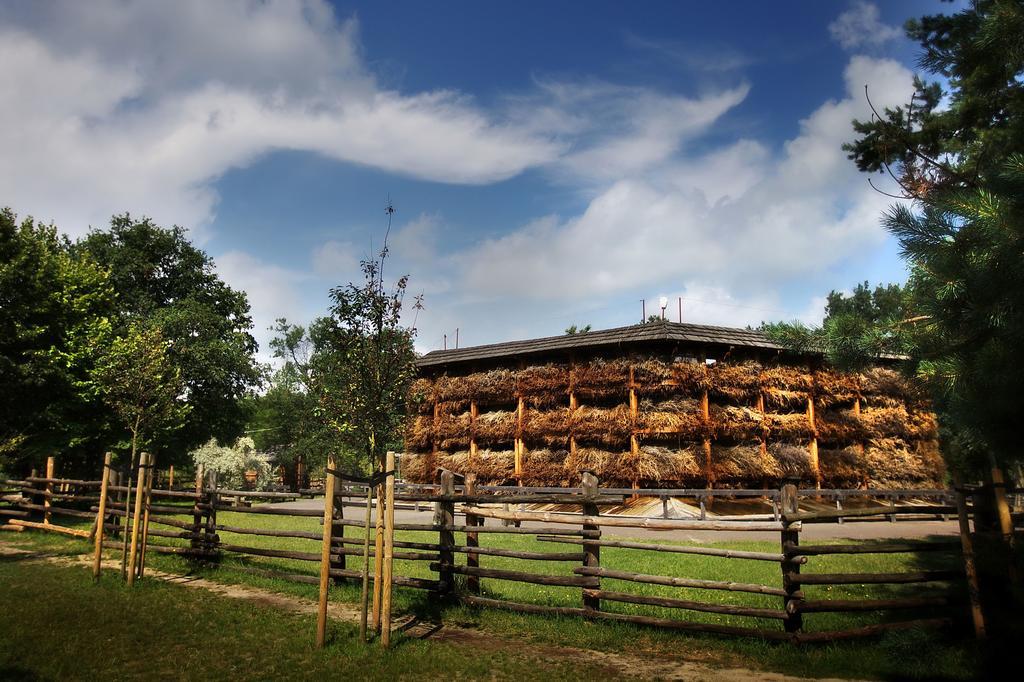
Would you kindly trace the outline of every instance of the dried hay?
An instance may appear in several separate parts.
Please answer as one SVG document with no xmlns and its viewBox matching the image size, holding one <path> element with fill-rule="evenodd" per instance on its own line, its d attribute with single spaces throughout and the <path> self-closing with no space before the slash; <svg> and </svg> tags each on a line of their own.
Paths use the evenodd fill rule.
<svg viewBox="0 0 1024 682">
<path fill-rule="evenodd" d="M 539 487 L 554 486 L 565 486 L 569 484 L 569 475 L 565 467 L 565 461 L 568 456 L 568 451 L 559 449 L 544 449 L 527 450 L 523 458 L 520 482 L 525 486 L 535 486 Z"/>
<path fill-rule="evenodd" d="M 770 413 L 765 415 L 769 436 L 774 439 L 796 441 L 805 440 L 814 436 L 814 431 L 805 413 Z"/>
<path fill-rule="evenodd" d="M 515 372 L 516 392 L 531 404 L 538 407 L 551 404 L 566 404 L 569 387 L 569 370 L 567 365 L 562 364 L 532 365 Z"/>
<path fill-rule="evenodd" d="M 515 438 L 518 419 L 517 412 L 495 410 L 478 414 L 473 427 L 474 436 L 479 444 L 511 443 Z"/>
<path fill-rule="evenodd" d="M 402 453 L 400 460 L 401 473 L 403 480 L 414 483 L 429 483 L 433 482 L 433 474 L 436 468 L 434 464 L 434 456 L 430 453 L 417 454 L 411 453 Z"/>
<path fill-rule="evenodd" d="M 939 441 L 935 439 L 920 440 L 913 444 L 913 451 L 922 463 L 922 468 L 927 478 L 928 483 L 937 487 L 943 487 L 947 472 L 945 463 L 940 450 Z"/>
<path fill-rule="evenodd" d="M 861 420 L 869 438 L 881 439 L 894 437 L 904 439 L 911 439 L 917 437 L 909 414 L 905 406 L 901 405 L 893 407 L 873 407 L 861 410 Z"/>
<path fill-rule="evenodd" d="M 570 412 L 568 408 L 557 408 L 549 410 L 541 411 L 531 409 L 524 411 L 522 434 L 523 439 L 532 443 L 542 443 L 549 446 L 560 446 L 564 447 L 568 445 L 570 426 Z"/>
<path fill-rule="evenodd" d="M 581 406 L 571 413 L 570 424 L 570 433 L 578 439 L 610 446 L 616 446 L 628 441 L 632 431 L 632 422 L 628 407 L 620 406 L 609 408 L 604 408 Z"/>
<path fill-rule="evenodd" d="M 421 377 L 413 381 L 407 393 L 407 404 L 409 413 L 432 414 L 433 410 L 434 396 L 434 382 L 428 378 Z"/>
<path fill-rule="evenodd" d="M 911 410 L 909 416 L 909 432 L 913 434 L 915 438 L 922 440 L 938 440 L 939 427 L 936 415 L 930 410 Z"/>
<path fill-rule="evenodd" d="M 672 365 L 662 360 L 653 358 L 640 358 L 633 361 L 633 384 L 637 391 L 646 395 L 675 392 L 677 388 L 670 383 L 673 379 Z"/>
<path fill-rule="evenodd" d="M 732 446 L 712 445 L 711 462 L 712 471 L 716 480 L 733 481 L 755 480 L 778 477 L 780 473 L 776 460 L 763 451 L 760 442 Z"/>
<path fill-rule="evenodd" d="M 628 360 L 622 359 L 611 360 L 595 359 L 587 363 L 574 366 L 571 372 L 570 390 L 576 394 L 577 398 L 590 399 L 605 399 L 618 396 L 624 399 L 628 395 L 629 373 L 630 364 Z"/>
<path fill-rule="evenodd" d="M 746 440 L 760 437 L 765 434 L 766 426 L 764 416 L 759 411 L 746 407 L 711 405 L 709 407 L 710 423 L 714 434 L 719 437 L 726 437 L 736 440 Z"/>
<path fill-rule="evenodd" d="M 774 459 L 781 478 L 799 478 L 805 480 L 813 478 L 813 469 L 810 454 L 807 448 L 783 443 L 773 443 L 768 446 L 768 454 Z"/>
<path fill-rule="evenodd" d="M 806 408 L 810 393 L 803 392 L 773 389 L 765 389 L 763 392 L 765 399 L 765 405 L 766 409 L 781 411 L 792 411 Z"/>
<path fill-rule="evenodd" d="M 678 434 L 689 439 L 704 436 L 705 428 L 699 401 L 692 399 L 680 398 L 656 402 L 645 400 L 640 402 L 637 428 L 648 432 Z"/>
<path fill-rule="evenodd" d="M 461 447 L 467 447 L 469 443 L 471 427 L 471 416 L 469 412 L 453 414 L 442 411 L 434 421 L 434 433 L 437 444 L 443 451 Z"/>
<path fill-rule="evenodd" d="M 897 438 L 876 438 L 869 441 L 865 451 L 866 470 L 872 487 L 886 487 L 890 488 L 915 487 L 929 480 L 932 471 L 922 460 L 909 449 L 906 442 Z"/>
<path fill-rule="evenodd" d="M 621 454 L 614 453 L 599 449 L 583 447 L 577 449 L 566 457 L 564 467 L 571 480 L 578 481 L 583 471 L 592 471 L 601 479 L 607 479 L 605 474 L 608 469 Z"/>
<path fill-rule="evenodd" d="M 724 362 L 718 362 L 708 370 L 708 389 L 709 395 L 730 400 L 736 402 L 748 402 L 756 397 L 760 390 L 760 384 L 761 364 L 754 362 L 744 362 L 735 364 Z"/>
<path fill-rule="evenodd" d="M 822 410 L 815 412 L 818 439 L 831 443 L 855 443 L 865 440 L 868 436 L 868 432 L 860 416 L 851 409 L 846 410 Z"/>
<path fill-rule="evenodd" d="M 915 400 L 922 398 L 920 388 L 915 385 L 913 381 L 897 370 L 883 367 L 874 367 L 862 373 L 860 377 L 862 394 L 872 396 L 886 396 L 902 400 Z"/>
<path fill-rule="evenodd" d="M 846 402 L 852 402 L 858 397 L 860 390 L 859 374 L 826 369 L 813 372 L 814 393 L 816 404 L 826 407 Z"/>
<path fill-rule="evenodd" d="M 465 377 L 468 384 L 468 390 L 473 400 L 480 404 L 501 404 L 514 403 L 516 399 L 516 376 L 510 369 L 499 368 L 488 371 L 475 373 Z"/>
<path fill-rule="evenodd" d="M 609 486 L 631 486 L 645 484 L 677 483 L 694 478 L 701 472 L 693 451 L 686 449 L 676 449 L 657 446 L 644 446 L 636 453 L 631 452 L 612 457 L 606 464 L 603 474 L 605 479 L 601 482 Z"/>
<path fill-rule="evenodd" d="M 866 461 L 858 446 L 850 446 L 845 448 L 835 449 L 819 449 L 819 468 L 824 486 L 834 488 L 859 487 L 867 483 Z"/>
<path fill-rule="evenodd" d="M 478 451 L 474 457 L 467 459 L 464 473 L 472 473 L 476 474 L 478 482 L 483 485 L 501 485 L 513 479 L 515 462 L 514 451 L 510 450 L 491 450 L 486 449 Z"/>
<path fill-rule="evenodd" d="M 406 449 L 411 450 L 424 450 L 429 449 L 434 435 L 433 426 L 433 416 L 413 415 L 407 418 L 404 439 Z"/>
<path fill-rule="evenodd" d="M 778 391 L 792 393 L 809 394 L 813 389 L 813 377 L 805 368 L 781 365 L 773 365 L 762 368 L 759 378 L 760 385 L 766 392 Z"/>
<path fill-rule="evenodd" d="M 709 375 L 707 365 L 699 361 L 684 361 L 672 363 L 672 379 L 677 385 L 679 391 L 692 395 L 697 395 L 703 392 L 709 385 Z"/>
<path fill-rule="evenodd" d="M 442 375 L 437 377 L 434 383 L 434 396 L 437 401 L 468 401 L 472 398 L 467 377 L 459 376 Z"/>
</svg>

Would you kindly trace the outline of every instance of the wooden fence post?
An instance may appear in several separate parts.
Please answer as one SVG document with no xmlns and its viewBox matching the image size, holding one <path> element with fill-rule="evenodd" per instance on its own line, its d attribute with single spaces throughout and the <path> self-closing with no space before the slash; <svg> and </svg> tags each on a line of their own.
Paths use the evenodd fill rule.
<svg viewBox="0 0 1024 682">
<path fill-rule="evenodd" d="M 383 571 L 383 567 L 384 513 L 385 496 L 384 485 L 377 483 L 376 488 L 376 512 L 374 554 L 374 575 L 372 609 L 372 628 L 375 633 L 380 633 L 381 617 L 381 606 Z M 380 467 L 380 471 L 385 470 Z"/>
<path fill-rule="evenodd" d="M 370 479 L 366 486 L 366 497 L 363 552 L 361 607 L 360 634 L 360 641 L 366 641 L 369 592 L 369 542 L 371 525 L 374 488 Z"/>
<path fill-rule="evenodd" d="M 327 608 L 331 562 L 332 534 L 333 525 L 335 476 L 328 472 L 325 483 L 325 495 L 323 519 L 322 546 L 320 568 L 318 612 L 316 639 L 316 648 L 323 648 L 326 636 Z M 332 471 L 335 467 L 334 455 L 328 455 L 327 469 Z"/>
<path fill-rule="evenodd" d="M 781 546 L 783 557 L 781 564 L 783 590 L 787 593 L 784 597 L 784 609 L 787 615 L 784 623 L 786 632 L 793 633 L 800 632 L 802 628 L 802 615 L 799 609 L 800 603 L 796 593 L 800 590 L 799 578 L 800 564 L 792 560 L 795 556 L 792 551 L 799 546 L 799 531 L 789 530 L 790 522 L 786 520 L 786 514 L 797 514 L 799 505 L 798 496 L 798 490 L 795 484 L 789 483 L 782 486 L 780 500 L 784 530 L 781 531 Z M 798 576 L 796 580 L 792 580 L 794 576 Z"/>
<path fill-rule="evenodd" d="M 169 467 L 169 470 L 167 484 L 167 490 L 172 490 L 174 485 L 174 466 L 172 463 Z"/>
<path fill-rule="evenodd" d="M 470 594 L 479 595 L 481 591 L 479 576 L 469 575 L 467 578 L 467 590 Z M 476 474 L 468 472 L 465 476 L 465 491 L 466 495 L 472 495 L 476 493 Z M 475 532 L 466 532 L 466 541 L 467 547 L 479 547 L 479 534 Z M 482 518 L 474 514 L 466 512 L 466 525 L 469 527 L 480 525 Z M 479 554 L 473 553 L 467 553 L 466 563 L 467 567 L 479 567 Z"/>
<path fill-rule="evenodd" d="M 600 568 L 600 543 L 587 543 L 587 540 L 600 540 L 600 525 L 583 524 L 584 537 L 583 552 L 583 566 L 590 568 Z M 585 500 L 582 505 L 582 512 L 584 516 L 597 516 L 600 510 L 595 502 L 598 494 L 598 477 L 591 471 L 582 471 L 582 492 Z M 583 597 L 583 608 L 588 611 L 600 611 L 600 598 L 590 595 L 585 591 Z M 600 576 L 593 576 L 593 584 L 590 589 L 600 590 Z"/>
<path fill-rule="evenodd" d="M 207 484 L 204 490 L 203 496 L 203 501 L 206 506 L 204 512 L 205 521 L 204 536 L 204 543 L 209 554 L 219 556 L 219 551 L 217 547 L 216 532 L 216 510 L 219 499 L 219 494 L 217 490 L 219 484 L 217 471 L 211 471 L 207 473 Z"/>
<path fill-rule="evenodd" d="M 108 452 L 105 455 L 103 464 L 100 494 L 97 517 L 93 566 L 93 574 L 95 582 L 99 580 L 101 569 L 102 549 L 106 511 L 106 506 L 109 483 L 111 476 L 111 467 L 112 453 Z"/>
<path fill-rule="evenodd" d="M 956 490 L 956 501 L 960 538 L 972 618 L 976 639 L 981 640 L 986 639 L 986 629 L 982 610 L 979 586 L 967 506 L 965 497 L 962 491 L 959 476 L 954 476 L 954 486 Z"/>
<path fill-rule="evenodd" d="M 442 596 L 450 596 L 454 594 L 454 574 L 452 570 L 454 563 L 454 551 L 455 541 L 454 532 L 450 529 L 454 524 L 454 503 L 450 501 L 439 501 L 435 505 L 435 525 L 439 526 L 440 565 L 439 578 L 439 588 Z M 443 469 L 440 479 L 440 495 L 447 497 L 454 496 L 454 473 Z"/>
<path fill-rule="evenodd" d="M 43 523 L 49 526 L 52 522 L 52 514 L 50 510 L 52 503 L 52 496 L 54 491 L 54 487 L 52 481 L 55 471 L 55 457 L 49 456 L 46 463 L 46 476 L 47 480 L 44 486 L 46 493 L 43 499 L 43 505 L 45 509 L 44 514 Z"/>
<path fill-rule="evenodd" d="M 139 534 L 141 523 L 143 496 L 149 461 L 149 453 L 142 453 L 140 457 L 135 498 L 134 511 L 132 519 L 131 538 L 127 572 L 127 581 L 129 588 L 134 584 L 136 568 Z"/>
<path fill-rule="evenodd" d="M 385 525 L 382 588 L 382 645 L 387 648 L 390 644 L 392 600 L 392 588 L 394 541 L 394 529 L 395 455 L 394 451 L 387 451 L 386 456 L 385 473 L 386 477 L 385 488 L 386 492 L 385 509 Z"/>
<path fill-rule="evenodd" d="M 336 474 L 327 473 L 327 477 L 334 479 L 334 493 L 332 497 L 333 519 L 344 520 L 344 506 L 345 498 L 339 494 L 344 493 L 344 479 Z M 344 570 L 347 566 L 346 556 L 343 552 L 331 553 L 330 562 L 332 569 Z M 332 530 L 332 543 L 337 539 L 343 539 L 345 534 L 345 525 L 338 525 L 336 530 Z M 346 582 L 345 578 L 339 575 L 332 578 L 331 582 L 336 585 Z M 329 465 L 328 469 L 336 470 L 336 466 Z M 344 546 L 339 541 L 337 545 Z"/>
<path fill-rule="evenodd" d="M 202 527 L 203 516 L 200 504 L 204 496 L 204 482 L 205 476 L 204 465 L 198 463 L 195 474 L 194 490 L 195 494 L 193 510 L 193 517 L 191 547 L 195 550 L 201 550 L 205 551 L 205 543 L 202 537 L 203 525 Z"/>
<path fill-rule="evenodd" d="M 141 543 L 140 556 L 138 566 L 138 576 L 140 579 L 144 577 L 146 556 L 148 544 L 148 539 L 150 512 L 152 501 L 152 490 L 156 473 L 155 465 L 156 457 L 150 453 L 145 486 L 145 502 L 144 513 L 141 532 Z"/>
</svg>

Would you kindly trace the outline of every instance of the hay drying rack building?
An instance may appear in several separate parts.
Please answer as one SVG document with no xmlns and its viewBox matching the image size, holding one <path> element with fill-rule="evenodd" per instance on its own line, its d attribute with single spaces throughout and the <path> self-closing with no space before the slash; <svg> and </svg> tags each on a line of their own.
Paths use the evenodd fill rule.
<svg viewBox="0 0 1024 682">
<path fill-rule="evenodd" d="M 439 468 L 476 473 L 480 482 L 493 485 L 557 486 L 578 484 L 582 470 L 596 471 L 603 485 L 642 487 L 771 487 L 784 479 L 799 478 L 804 484 L 840 488 L 924 487 L 939 484 L 944 474 L 938 450 L 936 418 L 919 392 L 885 358 L 865 373 L 840 372 L 825 367 L 819 354 L 791 352 L 757 331 L 661 321 L 607 330 L 426 353 L 418 362 L 419 377 L 410 388 L 403 474 L 410 482 L 433 482 Z"/>
</svg>

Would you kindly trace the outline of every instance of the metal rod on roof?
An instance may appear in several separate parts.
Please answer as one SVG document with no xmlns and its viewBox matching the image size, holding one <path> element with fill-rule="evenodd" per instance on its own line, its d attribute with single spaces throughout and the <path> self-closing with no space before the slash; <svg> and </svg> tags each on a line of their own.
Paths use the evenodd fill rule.
<svg viewBox="0 0 1024 682">
<path fill-rule="evenodd" d="M 646 322 L 647 317 L 646 314 L 646 302 L 644 298 L 642 301 L 642 316 L 641 323 Z"/>
<path fill-rule="evenodd" d="M 443 337 L 443 349 L 446 350 L 447 350 L 447 334 L 444 334 Z"/>
<path fill-rule="evenodd" d="M 457 326 L 456 330 L 455 339 L 455 348 L 458 349 L 459 345 L 459 329 Z"/>
<path fill-rule="evenodd" d="M 682 298 L 680 297 L 679 296 L 678 301 L 679 323 L 682 323 Z"/>
</svg>

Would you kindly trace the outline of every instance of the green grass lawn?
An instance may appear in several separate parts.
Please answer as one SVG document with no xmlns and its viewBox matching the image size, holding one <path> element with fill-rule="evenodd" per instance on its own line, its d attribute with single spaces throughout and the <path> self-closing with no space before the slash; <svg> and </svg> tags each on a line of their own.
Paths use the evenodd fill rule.
<svg viewBox="0 0 1024 682">
<path fill-rule="evenodd" d="M 977 652 L 963 633 L 913 631 L 895 632 L 870 640 L 818 645 L 797 646 L 747 638 L 686 634 L 627 624 L 521 614 L 457 606 L 441 607 L 428 601 L 424 592 L 408 588 L 395 588 L 395 609 L 537 641 L 604 650 L 676 655 L 811 676 L 870 677 L 899 677 L 969 679 L 977 662 Z M 662 575 L 781 585 L 778 563 L 603 547 L 600 565 L 610 568 Z M 220 582 L 247 584 L 315 599 L 317 586 L 254 575 L 239 569 L 255 568 L 317 575 L 318 563 L 227 554 L 217 566 L 192 564 L 179 556 L 149 554 L 148 566 L 174 573 L 192 572 Z M 943 553 L 812 556 L 803 573 L 860 572 L 869 573 L 956 567 L 956 560 Z M 602 579 L 602 589 L 717 603 L 782 608 L 781 597 L 745 593 L 677 588 Z M 580 606 L 580 588 L 543 586 L 482 578 L 483 595 L 512 601 L 563 606 Z M 868 585 L 808 586 L 803 589 L 809 599 L 872 599 L 940 592 L 950 586 L 941 583 L 930 586 Z M 667 609 L 604 601 L 601 609 L 686 620 L 782 630 L 782 621 Z M 820 631 L 932 615 L 928 611 L 904 613 L 805 614 L 805 631 Z M 285 528 L 319 531 L 318 518 L 261 515 L 219 511 L 218 524 L 254 528 Z M 318 540 L 258 536 L 220 532 L 223 542 L 258 547 L 319 552 Z M 534 551 L 577 552 L 578 546 L 540 542 L 530 536 L 480 534 L 481 546 Z M 575 562 L 528 561 L 481 555 L 481 566 L 571 576 Z M 4 539 L 76 554 L 86 548 L 83 541 L 38 533 L 26 533 Z M 431 578 L 429 562 L 395 560 L 395 574 Z M 777 553 L 778 543 L 736 541 L 715 546 Z M 358 602 L 359 584 L 332 586 L 331 600 Z M 398 532 L 396 540 L 437 542 L 436 532 Z M 361 537 L 361 529 L 346 528 L 346 537 Z M 349 556 L 349 568 L 358 568 L 362 558 Z M 463 534 L 457 534 L 456 543 L 465 544 Z M 457 563 L 465 562 L 465 555 L 456 554 Z"/>
</svg>

